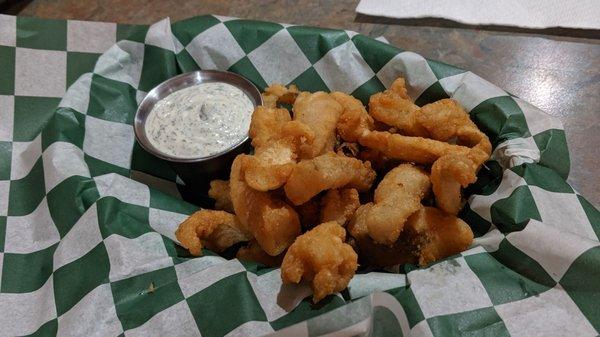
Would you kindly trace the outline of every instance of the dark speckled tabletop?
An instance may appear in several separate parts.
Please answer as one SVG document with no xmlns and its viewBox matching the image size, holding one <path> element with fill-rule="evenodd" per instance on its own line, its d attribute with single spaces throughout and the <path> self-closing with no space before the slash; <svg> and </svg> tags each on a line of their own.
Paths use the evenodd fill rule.
<svg viewBox="0 0 600 337">
<path fill-rule="evenodd" d="M 571 155 L 571 172 L 569 181 L 576 189 L 596 206 L 600 205 L 600 32 L 557 32 L 562 36 L 537 34 L 533 31 L 524 32 L 517 29 L 489 30 L 418 20 L 409 20 L 399 23 L 385 19 L 357 16 L 354 10 L 359 0 L 304 1 L 214 0 L 90 0 L 86 1 L 74 0 L 35 0 L 15 2 L 7 11 L 11 14 L 51 18 L 89 20 L 136 24 L 149 24 L 168 16 L 174 21 L 205 13 L 354 30 L 373 37 L 384 36 L 393 44 L 401 48 L 414 51 L 427 57 L 468 69 L 508 91 L 530 102 L 561 120 L 564 125 Z"/>
</svg>

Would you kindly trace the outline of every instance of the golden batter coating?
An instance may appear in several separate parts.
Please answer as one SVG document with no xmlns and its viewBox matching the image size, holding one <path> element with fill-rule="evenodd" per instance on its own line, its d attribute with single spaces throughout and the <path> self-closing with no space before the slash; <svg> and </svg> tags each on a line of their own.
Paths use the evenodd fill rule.
<svg viewBox="0 0 600 337">
<path fill-rule="evenodd" d="M 181 245 L 188 249 L 193 256 L 201 256 L 203 245 L 216 252 L 220 252 L 236 243 L 251 240 L 251 235 L 243 225 L 239 221 L 235 215 L 222 211 L 203 209 L 194 213 L 183 222 L 179 226 L 175 234 Z"/>
<path fill-rule="evenodd" d="M 394 127 L 401 133 L 405 135 L 425 137 L 429 134 L 417 121 L 418 116 L 420 113 L 420 108 L 411 101 L 406 92 L 405 83 L 403 78 L 399 78 L 393 82 L 391 87 L 383 92 L 372 95 L 369 101 L 369 114 L 376 120 Z"/>
<path fill-rule="evenodd" d="M 366 217 L 373 205 L 372 203 L 368 203 L 358 208 L 349 222 L 347 226 L 348 231 L 351 235 L 353 244 L 359 254 L 360 262 L 362 264 L 375 267 L 384 267 L 408 263 L 415 263 L 417 259 L 414 247 L 409 241 L 403 240 L 405 233 L 403 232 L 398 240 L 392 244 L 380 244 L 375 242 L 370 236 L 367 226 Z"/>
<path fill-rule="evenodd" d="M 343 188 L 341 187 L 355 188 L 359 191 L 367 191 L 371 186 L 376 174 L 371 168 L 369 163 L 353 158 L 342 156 L 331 152 L 312 159 L 300 161 L 295 167 L 284 187 L 287 198 L 295 205 L 303 204 L 322 191 L 330 189 Z"/>
<path fill-rule="evenodd" d="M 287 87 L 280 84 L 275 83 L 267 87 L 262 95 L 263 102 L 263 106 L 270 107 L 276 107 L 277 103 L 293 104 L 299 92 L 298 88 L 293 84 Z"/>
<path fill-rule="evenodd" d="M 361 136 L 374 128 L 374 122 L 372 117 L 367 112 L 361 101 L 347 94 L 339 92 L 334 92 L 330 94 L 343 108 L 343 110 L 337 124 L 337 132 L 342 139 L 347 142 L 357 142 Z"/>
<path fill-rule="evenodd" d="M 366 221 L 369 234 L 377 243 L 386 244 L 393 244 L 398 238 L 403 229 L 405 221 L 415 212 L 422 207 L 421 200 L 428 192 L 431 186 L 428 175 L 421 169 L 409 164 L 401 164 L 387 173 L 376 189 L 374 195 L 374 203 L 366 217 Z"/>
<path fill-rule="evenodd" d="M 378 151 L 387 158 L 394 159 L 421 164 L 431 164 L 441 156 L 452 153 L 466 153 L 470 150 L 468 147 L 452 144 L 427 138 L 406 136 L 385 131 L 371 131 L 360 138 L 359 143 L 364 146 Z"/>
<path fill-rule="evenodd" d="M 418 261 L 419 265 L 423 266 L 435 261 L 461 252 L 467 249 L 471 244 L 473 240 L 473 233 L 470 227 L 462 220 L 453 215 L 445 213 L 437 208 L 431 207 L 424 207 L 410 217 L 406 224 L 406 229 L 412 237 L 419 237 L 420 245 L 418 249 Z"/>
<path fill-rule="evenodd" d="M 326 296 L 345 289 L 353 276 L 358 266 L 358 256 L 351 246 L 344 242 L 346 234 L 345 229 L 336 222 L 332 221 L 320 225 L 298 237 L 285 254 L 281 268 L 282 283 L 298 283 L 303 279 L 309 282 L 313 291 L 313 302 L 317 302 Z"/>
<path fill-rule="evenodd" d="M 310 159 L 325 153 L 333 151 L 336 140 L 336 126 L 342 110 L 342 106 L 333 98 L 328 93 L 322 92 L 309 93 L 303 91 L 296 99 L 293 106 L 293 119 L 306 125 L 314 132 L 314 140 L 310 143 L 301 144 L 299 150 L 299 156 L 303 159 Z"/>
<path fill-rule="evenodd" d="M 292 121 L 287 109 L 269 108 L 258 106 L 253 113 L 249 133 L 252 138 L 252 144 L 254 148 L 254 155 L 247 158 L 244 170 L 244 176 L 246 183 L 256 190 L 265 191 L 277 189 L 285 183 L 292 171 L 298 157 L 298 153 L 302 145 L 311 144 L 314 138 L 314 132 L 306 125 L 297 121 Z"/>
<path fill-rule="evenodd" d="M 300 224 L 298 215 L 292 207 L 282 200 L 278 198 L 270 192 L 266 192 L 258 191 L 250 187 L 243 179 L 243 173 L 244 161 L 249 157 L 246 155 L 239 155 L 234 161 L 231 168 L 230 182 L 231 198 L 235 212 L 238 217 L 241 224 L 246 227 L 259 244 L 269 255 L 274 256 L 278 255 L 288 247 L 300 233 Z"/>
</svg>

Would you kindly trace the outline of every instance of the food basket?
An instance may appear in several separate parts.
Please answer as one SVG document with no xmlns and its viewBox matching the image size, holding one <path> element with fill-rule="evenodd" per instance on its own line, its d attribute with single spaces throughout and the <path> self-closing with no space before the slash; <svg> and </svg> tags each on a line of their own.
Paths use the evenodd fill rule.
<svg viewBox="0 0 600 337">
<path fill-rule="evenodd" d="M 68 89 L 55 110 L 49 105 L 44 124 L 14 133 L 10 147 L 0 147 L 0 157 L 11 159 L 9 175 L 0 182 L 0 248 L 0 335 L 90 335 L 249 336 L 271 334 L 278 336 L 446 336 L 455 335 L 572 336 L 597 335 L 600 330 L 600 213 L 566 182 L 570 164 L 564 130 L 558 121 L 532 105 L 473 74 L 353 32 L 206 15 L 171 24 L 168 18 L 150 26 L 118 26 L 118 41 L 94 62 L 93 71 L 78 78 Z M 150 88 L 175 75 L 198 69 L 228 70 L 243 75 L 262 90 L 270 83 L 296 84 L 303 91 L 344 91 L 366 102 L 371 94 L 385 89 L 399 75 L 406 79 L 409 95 L 420 105 L 450 97 L 465 107 L 479 128 L 488 135 L 494 147 L 492 158 L 479 172 L 477 182 L 467 188 L 468 203 L 459 214 L 472 228 L 476 237 L 472 248 L 422 269 L 411 265 L 357 274 L 342 293 L 329 296 L 315 305 L 308 286 L 282 286 L 279 269 L 221 257 L 208 251 L 196 259 L 176 244 L 174 234 L 177 225 L 198 207 L 182 200 L 186 190 L 167 163 L 146 153 L 134 140 L 132 121 L 138 104 Z M 50 34 L 32 29 L 28 34 Z M 15 111 L 15 131 L 20 117 Z"/>
</svg>

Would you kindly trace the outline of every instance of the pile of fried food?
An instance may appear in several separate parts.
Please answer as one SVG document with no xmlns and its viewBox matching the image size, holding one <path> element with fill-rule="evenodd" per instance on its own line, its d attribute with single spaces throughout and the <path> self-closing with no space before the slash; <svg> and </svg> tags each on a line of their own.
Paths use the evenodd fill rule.
<svg viewBox="0 0 600 337">
<path fill-rule="evenodd" d="M 491 142 L 470 119 L 468 113 L 453 99 L 445 99 L 419 107 L 408 97 L 404 79 L 398 78 L 389 89 L 371 96 L 367 109 L 359 100 L 345 93 L 301 92 L 294 86 L 271 85 L 263 94 L 263 103 L 253 113 L 250 130 L 254 154 L 237 156 L 232 165 L 229 181 L 213 180 L 209 194 L 216 201 L 215 210 L 202 209 L 181 223 L 176 233 L 178 241 L 194 255 L 199 256 L 203 247 L 219 252 L 241 242 L 248 242 L 237 251 L 237 259 L 258 262 L 268 266 L 280 266 L 283 283 L 309 282 L 312 288 L 314 302 L 346 288 L 359 266 L 384 267 L 407 263 L 424 265 L 467 249 L 474 238 L 469 226 L 456 216 L 463 204 L 461 189 L 476 181 L 476 172 L 490 156 Z M 285 106 L 292 106 L 291 113 Z"/>
</svg>

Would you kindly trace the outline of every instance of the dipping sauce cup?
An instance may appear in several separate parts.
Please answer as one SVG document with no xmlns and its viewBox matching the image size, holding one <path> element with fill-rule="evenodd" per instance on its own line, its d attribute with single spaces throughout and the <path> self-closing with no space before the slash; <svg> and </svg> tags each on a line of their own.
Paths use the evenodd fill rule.
<svg viewBox="0 0 600 337">
<path fill-rule="evenodd" d="M 176 91 L 208 83 L 223 83 L 228 84 L 242 91 L 252 104 L 253 108 L 263 104 L 260 92 L 250 81 L 239 75 L 230 72 L 213 70 L 200 70 L 179 75 L 169 79 L 152 89 L 140 103 L 134 119 L 134 130 L 136 139 L 142 148 L 151 154 L 168 162 L 185 185 L 184 196 L 188 200 L 205 206 L 210 181 L 216 179 L 228 180 L 232 162 L 237 155 L 250 150 L 250 143 L 247 129 L 243 130 L 243 134 L 238 141 L 233 142 L 230 146 L 210 155 L 196 157 L 184 156 L 178 156 L 158 148 L 147 133 L 146 124 L 152 111 L 160 101 Z M 204 107 L 197 107 L 198 112 Z"/>
</svg>

